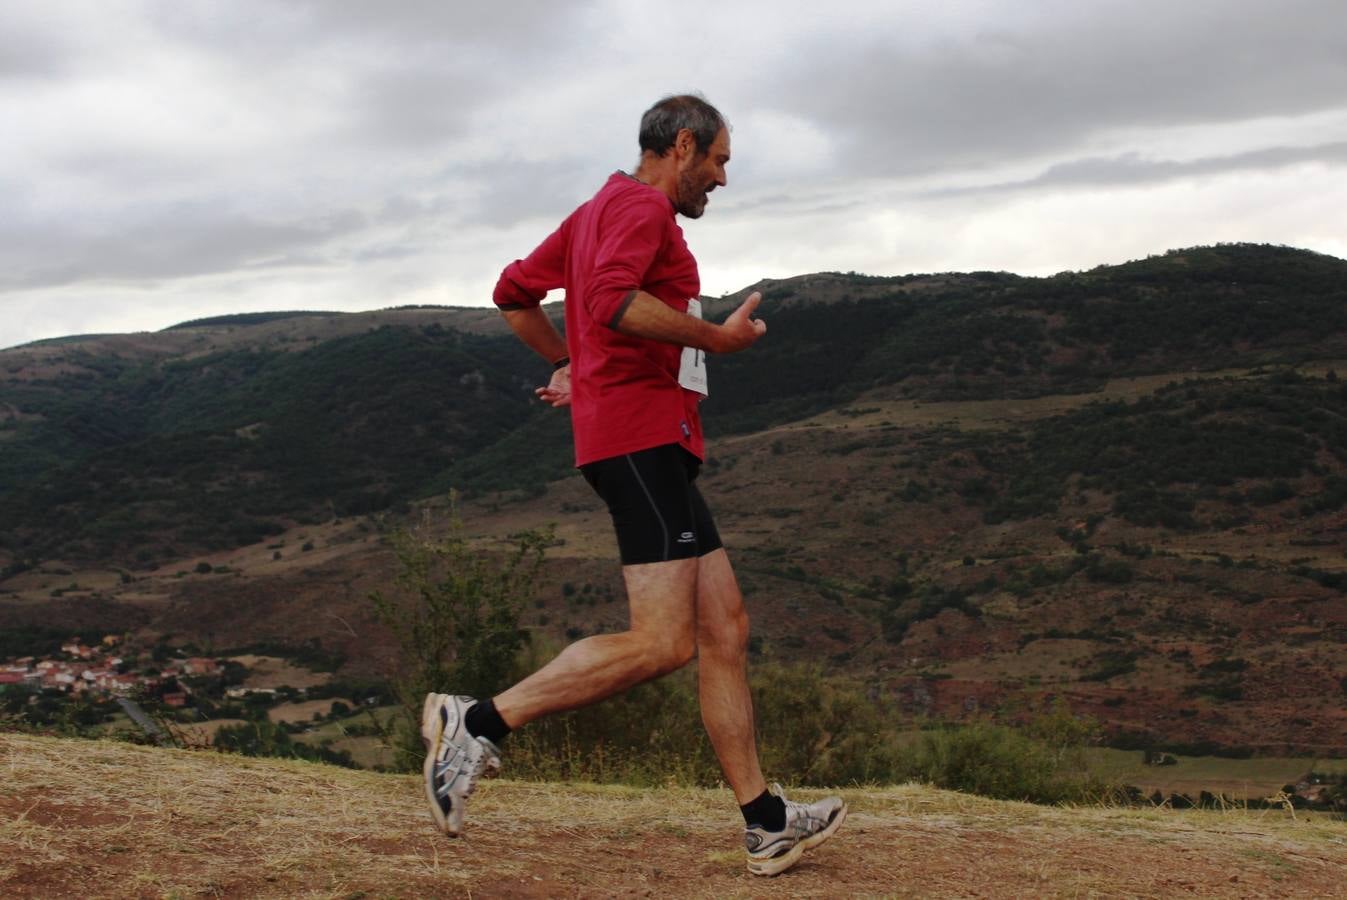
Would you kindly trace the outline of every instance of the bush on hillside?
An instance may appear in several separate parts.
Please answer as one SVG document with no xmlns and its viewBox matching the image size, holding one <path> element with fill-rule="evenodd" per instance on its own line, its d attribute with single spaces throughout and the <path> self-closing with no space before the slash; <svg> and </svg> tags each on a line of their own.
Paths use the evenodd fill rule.
<svg viewBox="0 0 1347 900">
<path fill-rule="evenodd" d="M 419 734 L 420 715 L 425 693 L 450 691 L 480 697 L 490 697 L 511 683 L 516 655 L 529 637 L 519 626 L 519 614 L 533 594 L 533 586 L 551 534 L 532 530 L 514 536 L 512 547 L 501 556 L 472 547 L 457 517 L 450 520 L 446 537 L 437 537 L 428 519 L 414 532 L 398 532 L 391 538 L 400 568 L 391 591 L 370 594 L 378 617 L 392 631 L 400 646 L 400 669 L 393 686 L 406 714 L 398 743 L 403 765 L 418 764 L 422 752 Z"/>
<path fill-rule="evenodd" d="M 316 746 L 293 741 L 283 725 L 262 718 L 234 726 L 225 726 L 217 730 L 212 744 L 216 750 L 250 756 L 283 757 L 323 762 L 356 769 L 356 764 L 348 752 L 320 745 Z"/>
<path fill-rule="evenodd" d="M 1093 720 L 1075 718 L 1063 702 L 1018 728 L 985 722 L 930 732 L 914 743 L 910 723 L 854 679 L 827 676 L 816 666 L 770 662 L 750 669 L 760 759 L 766 778 L 790 784 L 824 785 L 889 784 L 920 780 L 942 787 L 1002 798 L 1048 803 L 1097 799 L 1108 795 L 1107 785 L 1088 773 L 1083 751 L 1097 736 Z M 690 668 L 581 710 L 538 720 L 510 736 L 504 761 L 512 778 L 613 782 L 645 786 L 676 784 L 711 786 L 723 783 L 723 774 L 700 720 L 695 667 Z M 530 669 L 540 661 L 536 652 L 526 650 L 523 668 Z"/>
<path fill-rule="evenodd" d="M 1098 739 L 1099 728 L 1092 719 L 1073 716 L 1067 704 L 1059 699 L 1052 707 L 1031 718 L 1021 729 L 984 721 L 927 732 L 910 766 L 913 774 L 934 786 L 1002 799 L 1047 803 L 1099 801 L 1115 794 L 1117 789 L 1089 772 L 1084 750 Z"/>
</svg>

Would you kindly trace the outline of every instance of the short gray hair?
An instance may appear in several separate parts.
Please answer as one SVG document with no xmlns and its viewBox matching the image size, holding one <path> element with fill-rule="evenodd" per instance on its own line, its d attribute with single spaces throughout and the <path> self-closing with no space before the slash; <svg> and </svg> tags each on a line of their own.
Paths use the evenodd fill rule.
<svg viewBox="0 0 1347 900">
<path fill-rule="evenodd" d="M 720 130 L 726 127 L 725 120 L 718 110 L 698 95 L 674 95 L 662 99 L 643 114 L 640 125 L 639 138 L 640 149 L 661 156 L 674 146 L 679 132 L 685 128 L 692 132 L 698 153 L 706 153 Z"/>
</svg>

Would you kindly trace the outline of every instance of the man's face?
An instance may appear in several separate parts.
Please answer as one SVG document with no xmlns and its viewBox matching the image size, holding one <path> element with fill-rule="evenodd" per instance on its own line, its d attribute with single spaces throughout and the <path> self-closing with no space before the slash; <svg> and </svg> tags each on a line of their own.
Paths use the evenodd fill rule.
<svg viewBox="0 0 1347 900">
<path fill-rule="evenodd" d="M 722 128 L 705 153 L 693 152 L 679 173 L 676 203 L 677 212 L 689 218 L 700 218 L 707 204 L 709 191 L 726 184 L 725 166 L 730 158 L 730 142 L 727 129 Z"/>
</svg>

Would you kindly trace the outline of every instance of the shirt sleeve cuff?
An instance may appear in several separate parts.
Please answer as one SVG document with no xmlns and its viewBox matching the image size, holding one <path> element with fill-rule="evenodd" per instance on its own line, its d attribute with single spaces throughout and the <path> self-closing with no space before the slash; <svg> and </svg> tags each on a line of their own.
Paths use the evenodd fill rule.
<svg viewBox="0 0 1347 900">
<path fill-rule="evenodd" d="M 537 307 L 546 296 L 546 291 L 533 291 L 516 280 L 519 265 L 517 261 L 506 268 L 500 277 L 493 292 L 493 303 L 502 310 L 516 310 Z"/>
<path fill-rule="evenodd" d="M 634 300 L 638 292 L 637 290 L 631 290 L 623 296 L 612 314 L 608 319 L 606 323 L 609 328 L 613 330 L 618 330 L 619 323 Z"/>
</svg>

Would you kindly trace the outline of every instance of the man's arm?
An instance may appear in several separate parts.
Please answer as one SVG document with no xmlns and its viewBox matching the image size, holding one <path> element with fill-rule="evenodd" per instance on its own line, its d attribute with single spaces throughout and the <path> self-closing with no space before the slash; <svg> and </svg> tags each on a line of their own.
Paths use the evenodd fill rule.
<svg viewBox="0 0 1347 900">
<path fill-rule="evenodd" d="M 720 326 L 675 310 L 653 295 L 640 289 L 646 274 L 668 240 L 675 223 L 667 198 L 641 193 L 607 207 L 591 279 L 581 300 L 594 320 L 620 333 L 716 353 L 731 353 L 746 348 L 765 332 L 765 323 L 749 318 L 761 298 L 756 292 Z"/>
<path fill-rule="evenodd" d="M 493 300 L 514 333 L 521 341 L 553 365 L 554 371 L 548 385 L 535 389 L 535 394 L 554 407 L 567 406 L 570 402 L 569 368 L 566 343 L 540 305 L 548 291 L 563 286 L 564 260 L 571 218 L 569 218 L 525 259 L 510 264 L 502 273 L 493 293 Z"/>
<path fill-rule="evenodd" d="M 530 307 L 525 309 L 502 310 L 502 314 L 518 338 L 542 357 L 553 364 L 554 370 L 548 385 L 535 389 L 535 395 L 556 408 L 570 405 L 569 363 L 565 341 L 541 307 Z"/>
<path fill-rule="evenodd" d="M 546 356 L 547 352 L 530 342 L 529 335 L 545 342 L 545 348 L 550 349 L 550 336 L 555 338 L 556 332 L 549 320 L 537 309 L 550 291 L 563 286 L 565 257 L 571 218 L 565 221 L 524 259 L 514 261 L 503 269 L 491 296 L 494 303 L 508 318 L 514 312 L 538 312 L 536 318 L 525 319 L 519 327 L 511 320 L 511 326 L 527 344 Z"/>
<path fill-rule="evenodd" d="M 502 314 L 517 337 L 535 352 L 554 365 L 567 356 L 567 347 L 564 339 L 557 330 L 541 306 L 518 309 L 502 310 Z"/>
<path fill-rule="evenodd" d="M 635 291 L 612 327 L 621 333 L 716 353 L 731 353 L 746 349 L 767 331 L 765 322 L 751 317 L 761 300 L 761 295 L 755 291 L 720 325 L 676 311 L 652 295 L 642 291 Z"/>
</svg>

